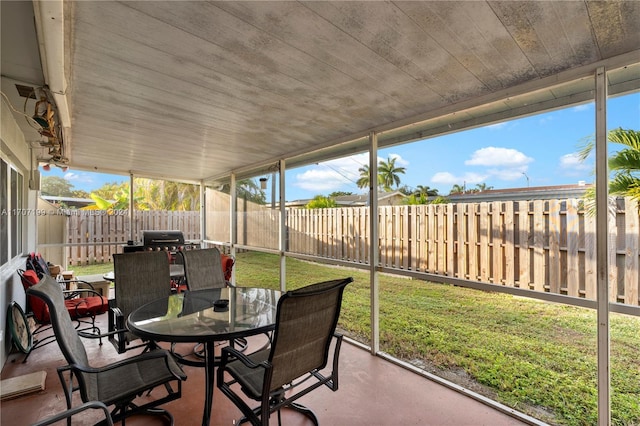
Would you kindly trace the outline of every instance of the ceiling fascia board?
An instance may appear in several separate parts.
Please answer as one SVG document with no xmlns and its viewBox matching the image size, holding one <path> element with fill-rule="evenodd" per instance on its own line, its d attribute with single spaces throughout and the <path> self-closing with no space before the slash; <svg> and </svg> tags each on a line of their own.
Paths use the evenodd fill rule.
<svg viewBox="0 0 640 426">
<path fill-rule="evenodd" d="M 506 108 L 500 111 L 484 115 L 475 116 L 470 119 L 464 119 L 463 111 L 451 115 L 451 120 L 443 125 L 439 123 L 429 126 L 429 122 L 425 122 L 420 125 L 418 130 L 414 130 L 409 132 L 388 132 L 380 136 L 379 144 L 382 148 L 415 141 L 437 136 L 449 134 L 480 127 L 496 123 L 515 118 L 520 118 L 537 114 L 543 111 L 550 111 L 572 105 L 593 101 L 594 97 L 594 90 L 589 90 L 560 98 L 556 98 L 513 108 Z"/>
<path fill-rule="evenodd" d="M 496 112 L 479 116 L 473 111 L 482 111 L 488 104 L 450 114 L 451 118 L 445 126 L 439 124 L 429 125 L 429 121 L 441 121 L 442 116 L 414 125 L 420 129 L 404 133 L 400 130 L 390 131 L 379 135 L 379 145 L 386 147 L 409 142 L 484 126 L 514 118 L 519 118 L 563 108 L 570 106 L 594 101 L 595 91 L 594 73 L 590 76 L 577 79 L 566 83 L 544 88 L 538 91 L 552 91 L 562 88 L 567 95 L 552 98 L 533 103 L 527 101 L 530 95 L 537 92 L 529 92 L 519 96 L 508 98 L 516 101 L 519 97 L 522 106 L 505 108 Z M 618 83 L 610 84 L 609 95 L 619 95 L 640 90 L 640 75 L 639 71 L 640 63 L 627 65 L 631 68 L 624 74 L 630 77 Z M 471 112 L 475 117 L 471 119 L 463 119 L 465 112 Z M 587 89 L 582 87 L 585 81 L 592 81 Z M 620 67 L 612 72 L 622 72 Z M 500 103 L 506 101 L 503 99 L 493 103 Z M 576 90 L 569 89 L 576 86 Z"/>
<path fill-rule="evenodd" d="M 609 97 L 622 95 L 640 90 L 640 79 L 635 80 L 631 80 L 623 82 L 618 84 L 610 85 L 610 89 L 608 93 Z"/>
<path fill-rule="evenodd" d="M 49 1 L 33 1 L 37 36 L 45 81 L 54 98 L 62 127 L 69 128 L 71 124 L 68 102 L 66 97 L 67 83 L 65 68 L 65 33 L 64 6 L 62 0 L 53 0 Z"/>
<path fill-rule="evenodd" d="M 198 185 L 202 182 L 198 180 L 179 179 L 174 177 L 163 175 L 157 175 L 145 173 L 138 173 L 135 171 L 130 171 L 134 178 L 143 178 L 155 180 L 163 180 L 187 184 Z"/>
<path fill-rule="evenodd" d="M 536 80 L 529 81 L 516 86 L 504 89 L 461 102 L 453 104 L 416 116 L 377 127 L 371 129 L 381 137 L 386 132 L 399 130 L 403 127 L 418 127 L 421 123 L 441 116 L 475 108 L 516 97 L 570 83 L 580 80 L 593 78 L 596 69 L 603 66 L 608 70 L 616 69 L 635 64 L 640 61 L 640 49 L 628 53 L 590 64 L 564 71 L 557 74 Z"/>
<path fill-rule="evenodd" d="M 634 92 L 640 90 L 640 58 L 638 58 L 638 62 L 618 69 L 608 70 L 608 75 L 607 73 L 609 83 L 608 90 L 608 96 L 614 96 Z"/>
<path fill-rule="evenodd" d="M 134 170 L 126 171 L 119 169 L 114 169 L 98 167 L 77 167 L 72 164 L 67 166 L 74 171 L 83 171 L 95 173 L 99 173 L 116 175 L 129 177 L 131 174 L 136 178 L 145 178 L 155 180 L 165 180 L 174 182 L 198 185 L 201 184 L 199 180 L 180 179 L 170 176 L 159 174 L 152 174 L 140 172 Z"/>
</svg>

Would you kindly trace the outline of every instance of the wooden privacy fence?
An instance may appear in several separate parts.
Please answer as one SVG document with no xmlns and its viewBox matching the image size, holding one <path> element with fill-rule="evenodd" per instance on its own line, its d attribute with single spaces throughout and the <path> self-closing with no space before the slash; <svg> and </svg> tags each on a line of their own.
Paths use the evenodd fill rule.
<svg viewBox="0 0 640 426">
<path fill-rule="evenodd" d="M 66 247 L 66 255 L 68 264 L 73 265 L 110 262 L 112 254 L 122 252 L 122 247 L 131 237 L 128 210 L 120 210 L 110 213 L 99 210 L 67 210 L 65 242 L 75 245 Z M 134 240 L 141 241 L 143 230 L 182 230 L 185 240 L 200 240 L 200 215 L 198 211 L 134 211 Z"/>
<path fill-rule="evenodd" d="M 596 273 L 595 216 L 584 213 L 579 199 L 547 200 L 396 206 L 378 207 L 380 267 L 422 272 L 494 284 L 592 299 L 596 299 Z M 361 207 L 314 210 L 289 209 L 287 219 L 288 251 L 361 263 L 369 262 L 369 208 Z M 610 301 L 639 306 L 639 217 L 636 203 L 629 199 L 619 199 L 615 215 L 610 215 L 609 258 Z"/>
<path fill-rule="evenodd" d="M 378 214 L 380 266 L 391 269 L 420 272 L 499 285 L 592 299 L 596 299 L 596 230 L 595 217 L 584 212 L 580 199 L 512 201 L 379 207 Z M 369 208 L 365 207 L 323 209 L 287 209 L 286 226 L 286 250 L 290 252 L 363 264 L 369 264 Z M 639 212 L 636 203 L 629 199 L 619 199 L 609 219 L 609 259 L 610 301 L 639 306 L 640 262 Z M 118 215 L 92 214 L 68 216 L 67 242 L 80 245 L 66 248 L 69 265 L 91 262 L 109 262 L 113 253 L 122 251 L 121 244 L 130 238 L 127 211 Z M 237 229 L 237 244 L 278 249 L 279 212 L 264 206 L 245 206 L 238 212 Z M 138 240 L 143 229 L 181 229 L 188 240 L 200 240 L 199 212 L 136 211 L 134 229 Z M 208 207 L 207 227 L 209 240 L 216 233 L 215 240 L 228 241 L 229 227 L 228 202 L 210 211 Z"/>
</svg>

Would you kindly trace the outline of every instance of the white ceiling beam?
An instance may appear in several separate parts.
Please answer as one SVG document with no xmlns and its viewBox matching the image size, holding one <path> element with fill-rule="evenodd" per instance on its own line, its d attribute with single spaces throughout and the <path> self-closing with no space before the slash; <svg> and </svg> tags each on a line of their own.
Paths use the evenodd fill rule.
<svg viewBox="0 0 640 426">
<path fill-rule="evenodd" d="M 71 128 L 71 121 L 66 93 L 67 87 L 67 80 L 65 70 L 64 19 L 63 0 L 53 0 L 51 1 L 34 1 L 34 10 L 39 47 L 45 81 L 54 98 L 58 112 L 60 122 L 63 128 Z"/>
</svg>

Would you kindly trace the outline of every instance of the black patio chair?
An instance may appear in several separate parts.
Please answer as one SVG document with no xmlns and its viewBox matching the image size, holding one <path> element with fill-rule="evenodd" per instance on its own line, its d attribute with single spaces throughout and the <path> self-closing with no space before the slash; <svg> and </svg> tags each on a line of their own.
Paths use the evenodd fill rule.
<svg viewBox="0 0 640 426">
<path fill-rule="evenodd" d="M 338 362 L 342 336 L 335 331 L 340 312 L 343 290 L 353 279 L 347 278 L 319 283 L 286 293 L 279 299 L 273 340 L 270 347 L 247 356 L 231 347 L 223 348 L 217 379 L 217 386 L 242 412 L 245 417 L 238 422 L 250 421 L 254 426 L 269 424 L 270 414 L 277 410 L 279 425 L 281 420 L 280 408 L 291 408 L 304 414 L 317 425 L 318 419 L 311 410 L 294 401 L 324 384 L 333 391 L 338 390 Z M 331 371 L 327 376 L 321 372 L 327 365 L 331 343 L 335 339 Z M 238 387 L 248 397 L 261 403 L 257 408 L 251 408 L 240 394 L 233 390 Z"/>
<path fill-rule="evenodd" d="M 183 260 L 187 290 L 196 290 L 214 288 L 223 288 L 231 285 L 231 283 L 225 279 L 225 272 L 223 268 L 221 254 L 217 248 L 204 248 L 206 249 L 189 250 L 179 252 Z"/>
<path fill-rule="evenodd" d="M 126 319 L 132 311 L 145 304 L 163 297 L 168 297 L 171 293 L 171 285 L 169 259 L 166 252 L 160 251 L 146 251 L 144 252 L 132 252 L 113 255 L 115 286 L 115 303 L 110 309 L 108 327 L 109 339 L 119 353 L 123 353 L 129 350 L 142 347 L 146 349 L 155 347 L 155 343 L 142 341 L 138 344 L 131 344 L 140 338 L 129 332 L 126 327 Z"/>
<path fill-rule="evenodd" d="M 157 414 L 166 416 L 173 423 L 173 417 L 168 411 L 156 408 L 162 404 L 180 398 L 182 383 L 187 377 L 168 351 L 160 349 L 156 349 L 101 367 L 94 367 L 90 365 L 85 348 L 65 308 L 64 301 L 59 285 L 54 279 L 45 276 L 38 284 L 28 289 L 28 293 L 41 299 L 47 304 L 51 317 L 51 323 L 59 346 L 68 365 L 56 369 L 63 387 L 68 410 L 72 407 L 73 392 L 79 391 L 82 402 L 99 401 L 108 406 L 114 406 L 111 416 L 113 422 L 122 421 L 127 417 L 136 414 Z M 165 388 L 166 394 L 149 402 L 146 398 L 141 405 L 134 403 L 139 397 L 159 387 Z M 71 424 L 70 417 L 67 424 Z"/>
<path fill-rule="evenodd" d="M 186 286 L 186 291 L 192 291 L 215 288 L 223 288 L 232 285 L 225 277 L 228 272 L 229 263 L 228 259 L 233 259 L 231 258 L 224 259 L 218 248 L 211 248 L 181 251 L 180 253 L 184 267 Z M 179 362 L 185 365 L 200 367 L 204 367 L 204 350 L 202 344 L 197 344 L 190 354 L 184 355 L 176 351 L 176 345 L 172 344 L 172 352 Z M 244 351 L 247 346 L 247 340 L 244 338 L 236 338 L 231 344 L 236 346 L 240 350 Z M 194 355 L 197 359 L 191 359 L 187 357 Z"/>
</svg>

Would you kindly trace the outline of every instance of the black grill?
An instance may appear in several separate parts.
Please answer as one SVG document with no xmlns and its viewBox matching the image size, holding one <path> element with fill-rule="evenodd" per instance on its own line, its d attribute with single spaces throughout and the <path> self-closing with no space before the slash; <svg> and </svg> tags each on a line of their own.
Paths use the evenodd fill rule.
<svg viewBox="0 0 640 426">
<path fill-rule="evenodd" d="M 129 244 L 124 247 L 124 252 L 141 251 L 169 251 L 174 253 L 181 250 L 198 248 L 196 244 L 189 242 L 185 242 L 183 234 L 180 230 L 143 230 L 142 232 L 143 236 L 142 243 L 134 244 Z"/>
<path fill-rule="evenodd" d="M 148 249 L 170 250 L 174 251 L 184 244 L 184 237 L 182 232 L 178 230 L 143 230 L 143 246 Z"/>
</svg>

